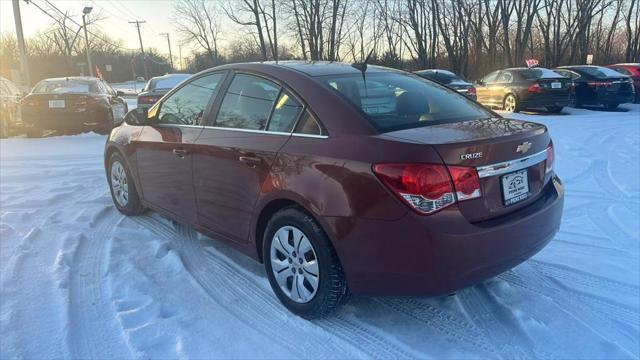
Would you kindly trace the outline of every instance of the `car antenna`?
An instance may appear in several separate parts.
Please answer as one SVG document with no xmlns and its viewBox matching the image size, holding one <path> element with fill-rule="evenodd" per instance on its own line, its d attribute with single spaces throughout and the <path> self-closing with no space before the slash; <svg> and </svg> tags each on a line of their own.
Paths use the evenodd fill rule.
<svg viewBox="0 0 640 360">
<path fill-rule="evenodd" d="M 367 96 L 366 91 L 367 91 L 366 82 L 366 75 L 367 65 L 373 53 L 374 48 L 373 50 L 372 48 L 371 50 L 365 59 L 364 62 L 360 63 L 352 63 L 351 66 L 361 71 L 364 84 L 365 88 L 365 96 Z"/>
</svg>

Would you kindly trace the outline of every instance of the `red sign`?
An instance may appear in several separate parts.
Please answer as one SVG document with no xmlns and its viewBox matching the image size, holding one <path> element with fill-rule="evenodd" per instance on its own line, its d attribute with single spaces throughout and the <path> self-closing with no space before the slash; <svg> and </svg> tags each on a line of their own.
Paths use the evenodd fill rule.
<svg viewBox="0 0 640 360">
<path fill-rule="evenodd" d="M 95 68 L 97 77 L 101 79 L 103 79 L 103 76 L 98 65 L 96 65 Z"/>
<path fill-rule="evenodd" d="M 527 67 L 531 68 L 539 65 L 539 63 L 537 59 L 527 59 L 526 62 Z"/>
</svg>

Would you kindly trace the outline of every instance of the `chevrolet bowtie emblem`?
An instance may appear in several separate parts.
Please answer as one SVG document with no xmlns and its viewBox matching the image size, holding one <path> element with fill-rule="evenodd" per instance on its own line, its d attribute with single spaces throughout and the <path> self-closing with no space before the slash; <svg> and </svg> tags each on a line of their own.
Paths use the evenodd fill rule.
<svg viewBox="0 0 640 360">
<path fill-rule="evenodd" d="M 517 146 L 516 152 L 522 153 L 522 154 L 526 153 L 531 147 L 533 145 L 529 142 L 526 142 L 526 141 L 521 144 Z"/>
</svg>

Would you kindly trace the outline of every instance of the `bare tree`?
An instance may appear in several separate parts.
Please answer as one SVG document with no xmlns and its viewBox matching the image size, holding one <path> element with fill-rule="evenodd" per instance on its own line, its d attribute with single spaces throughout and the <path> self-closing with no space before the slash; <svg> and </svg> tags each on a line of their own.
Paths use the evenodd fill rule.
<svg viewBox="0 0 640 360">
<path fill-rule="evenodd" d="M 175 22 L 177 30 L 185 43 L 195 43 L 206 52 L 212 64 L 216 64 L 220 55 L 219 52 L 219 42 L 221 35 L 221 31 L 217 15 L 219 12 L 215 2 L 209 2 L 205 0 L 180 0 L 174 4 L 174 9 L 175 13 L 173 19 Z"/>
</svg>

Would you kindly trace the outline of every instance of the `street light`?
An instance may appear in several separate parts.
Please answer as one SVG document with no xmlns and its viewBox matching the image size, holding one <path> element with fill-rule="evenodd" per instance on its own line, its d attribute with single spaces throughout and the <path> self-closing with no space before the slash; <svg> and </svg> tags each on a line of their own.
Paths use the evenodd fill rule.
<svg viewBox="0 0 640 360">
<path fill-rule="evenodd" d="M 91 12 L 93 8 L 91 7 L 84 7 L 83 12 L 82 18 L 85 37 L 86 53 L 87 59 L 87 63 L 90 75 L 93 76 L 94 71 L 92 65 L 90 54 L 88 36 L 86 21 L 85 17 Z"/>
</svg>

